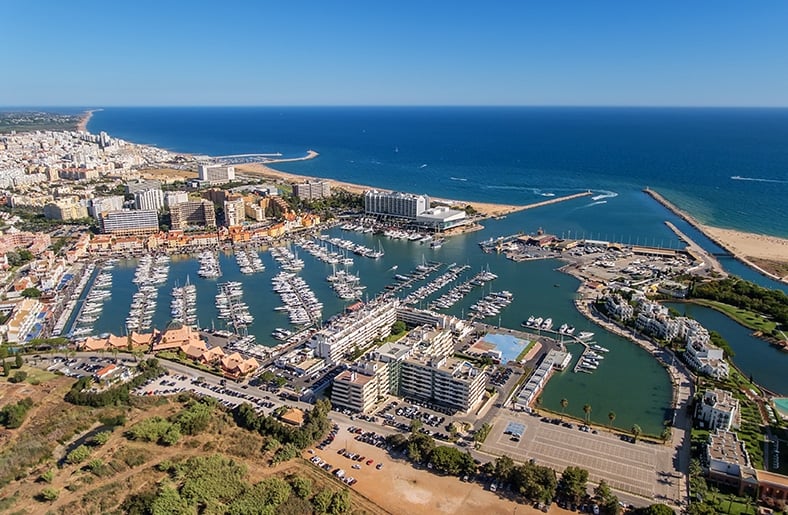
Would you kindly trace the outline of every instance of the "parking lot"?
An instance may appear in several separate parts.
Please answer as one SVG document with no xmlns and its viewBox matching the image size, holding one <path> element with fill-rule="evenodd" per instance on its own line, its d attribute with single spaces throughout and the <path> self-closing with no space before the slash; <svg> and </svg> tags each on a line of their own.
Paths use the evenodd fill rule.
<svg viewBox="0 0 788 515">
<path fill-rule="evenodd" d="M 243 386 L 240 387 L 241 391 L 235 388 L 209 384 L 192 377 L 184 375 L 166 375 L 148 382 L 133 392 L 138 395 L 172 395 L 184 392 L 188 392 L 216 398 L 221 404 L 231 409 L 245 402 L 250 403 L 258 413 L 270 414 L 270 410 L 275 407 L 275 403 L 270 400 L 270 396 L 261 395 L 257 392 L 245 392 Z"/>
<path fill-rule="evenodd" d="M 670 453 L 670 447 L 643 442 L 635 443 L 622 440 L 619 436 L 603 431 L 594 434 L 592 429 L 582 430 L 582 426 L 573 424 L 569 427 L 525 414 L 503 413 L 494 419 L 493 429 L 484 444 L 482 450 L 497 455 L 507 455 L 518 461 L 533 459 L 536 463 L 549 466 L 559 471 L 568 466 L 579 466 L 588 470 L 591 482 L 598 482 L 604 478 L 613 489 L 629 492 L 649 499 L 654 498 L 658 472 L 657 465 L 659 453 Z M 521 436 L 505 433 L 508 428 L 522 426 Z"/>
</svg>

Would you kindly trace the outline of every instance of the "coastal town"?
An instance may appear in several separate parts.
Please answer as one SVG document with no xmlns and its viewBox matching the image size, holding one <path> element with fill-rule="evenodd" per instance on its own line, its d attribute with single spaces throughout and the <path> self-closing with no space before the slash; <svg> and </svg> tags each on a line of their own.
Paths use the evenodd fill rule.
<svg viewBox="0 0 788 515">
<path fill-rule="evenodd" d="M 430 198 L 429 194 L 389 191 L 282 173 L 268 167 L 280 160 L 317 158 L 312 150 L 304 158 L 258 155 L 208 157 L 176 153 L 87 131 L 84 119 L 80 130 L 17 132 L 0 135 L 0 190 L 2 194 L 2 325 L 5 376 L 13 376 L 14 356 L 29 366 L 90 382 L 84 392 L 99 394 L 140 379 L 139 358 L 157 358 L 166 374 L 144 378 L 131 392 L 141 397 L 185 394 L 213 398 L 228 411 L 275 417 L 289 427 L 302 427 L 317 403 L 329 400 L 334 428 L 302 449 L 307 460 L 369 499 L 386 499 L 378 484 L 407 474 L 455 476 L 506 507 L 527 503 L 537 510 L 618 513 L 658 503 L 689 513 L 724 490 L 739 502 L 780 511 L 788 501 L 788 477 L 779 453 L 786 437 L 779 396 L 738 371 L 728 344 L 698 322 L 664 303 L 713 298 L 706 285 L 731 279 L 714 256 L 670 224 L 683 246 L 672 248 L 555 235 L 542 228 L 483 239 L 452 254 L 452 244 L 515 212 L 594 196 L 589 190 L 524 206 L 503 206 Z M 555 375 L 600 376 L 619 350 L 596 341 L 603 331 L 618 335 L 644 350 L 669 378 L 671 399 L 659 431 L 616 426 L 614 412 L 592 418 L 592 406 L 583 406 L 584 417 L 571 416 L 543 404 L 544 390 Z M 495 256 L 514 268 L 559 259 L 560 271 L 579 280 L 571 303 L 588 326 L 581 327 L 548 311 L 510 315 L 523 293 L 499 278 L 484 257 Z M 786 348 L 786 324 L 773 313 L 756 313 L 772 325 L 760 333 L 774 347 Z M 553 471 L 552 481 L 527 480 L 509 473 L 515 463 L 531 472 Z M 114 312 L 121 298 L 125 312 Z"/>
</svg>

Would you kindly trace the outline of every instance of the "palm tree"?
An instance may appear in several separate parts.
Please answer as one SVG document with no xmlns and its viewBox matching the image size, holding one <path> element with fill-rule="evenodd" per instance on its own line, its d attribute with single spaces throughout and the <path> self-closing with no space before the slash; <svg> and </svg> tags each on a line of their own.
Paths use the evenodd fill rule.
<svg viewBox="0 0 788 515">
<path fill-rule="evenodd" d="M 612 425 L 614 421 L 616 418 L 616 414 L 615 412 L 611 410 L 608 414 L 609 424 L 609 428 L 612 428 Z"/>
<path fill-rule="evenodd" d="M 560 404 L 562 408 L 562 416 L 566 414 L 565 413 L 567 407 L 569 403 L 568 399 L 564 398 L 562 398 L 560 402 Z"/>
<path fill-rule="evenodd" d="M 631 431 L 634 436 L 634 438 L 636 443 L 639 437 L 642 432 L 642 430 L 639 425 L 635 424 L 631 427 Z"/>
<path fill-rule="evenodd" d="M 589 425 L 590 417 L 591 411 L 592 413 L 592 408 L 590 404 L 586 404 L 583 406 L 583 410 L 585 414 L 585 421 L 586 425 Z"/>
</svg>

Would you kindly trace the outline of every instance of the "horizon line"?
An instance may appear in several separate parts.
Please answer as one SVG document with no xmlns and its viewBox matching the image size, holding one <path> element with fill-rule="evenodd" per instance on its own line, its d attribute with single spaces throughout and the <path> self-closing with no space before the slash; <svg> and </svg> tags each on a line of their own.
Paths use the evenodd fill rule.
<svg viewBox="0 0 788 515">
<path fill-rule="evenodd" d="M 105 108 L 270 108 L 491 108 L 550 108 L 554 109 L 567 108 L 592 109 L 788 109 L 788 105 L 692 105 L 612 104 L 125 104 L 106 104 L 96 107 L 89 104 L 35 105 L 20 105 L 0 105 L 0 110 L 15 109 L 60 109 L 65 108 L 72 109 L 97 110 Z"/>
</svg>

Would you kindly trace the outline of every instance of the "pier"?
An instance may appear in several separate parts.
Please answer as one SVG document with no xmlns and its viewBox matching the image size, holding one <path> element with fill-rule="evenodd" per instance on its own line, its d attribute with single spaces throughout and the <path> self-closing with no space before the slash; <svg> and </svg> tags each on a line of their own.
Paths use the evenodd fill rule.
<svg viewBox="0 0 788 515">
<path fill-rule="evenodd" d="M 522 206 L 520 210 L 524 210 L 531 209 L 562 202 L 584 197 L 587 196 L 592 195 L 593 192 L 591 190 L 587 190 L 587 191 L 560 197 L 554 197 L 548 200 L 542 201 L 535 203 Z"/>
</svg>

